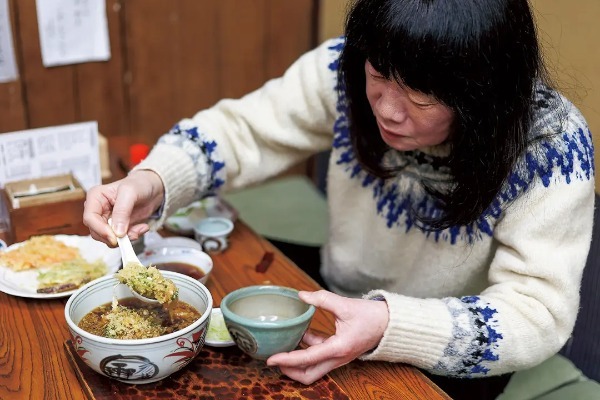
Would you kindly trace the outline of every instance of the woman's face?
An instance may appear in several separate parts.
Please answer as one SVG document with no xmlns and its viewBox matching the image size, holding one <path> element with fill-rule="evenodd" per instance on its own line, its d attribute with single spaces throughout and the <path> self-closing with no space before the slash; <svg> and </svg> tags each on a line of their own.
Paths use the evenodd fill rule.
<svg viewBox="0 0 600 400">
<path fill-rule="evenodd" d="M 386 80 L 367 60 L 365 64 L 366 82 L 366 94 L 379 128 L 381 136 L 385 143 L 396 150 L 407 151 L 440 144 L 448 138 L 450 129 L 454 116 L 452 110 L 432 97 L 405 87 L 392 80 Z"/>
</svg>

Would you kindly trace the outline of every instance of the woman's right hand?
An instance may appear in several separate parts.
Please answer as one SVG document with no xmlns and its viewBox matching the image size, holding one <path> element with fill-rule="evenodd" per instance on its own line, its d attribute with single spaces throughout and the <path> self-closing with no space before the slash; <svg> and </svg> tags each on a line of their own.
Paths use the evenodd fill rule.
<svg viewBox="0 0 600 400">
<path fill-rule="evenodd" d="M 89 228 L 91 237 L 112 247 L 117 245 L 116 236 L 123 237 L 126 233 L 133 241 L 146 232 L 150 227 L 144 222 L 161 206 L 164 195 L 164 186 L 160 177 L 154 172 L 150 170 L 135 170 L 123 179 L 109 184 L 96 186 L 90 189 L 87 194 L 84 208 L 83 223 Z M 113 230 L 108 224 L 108 218 L 112 218 Z"/>
</svg>

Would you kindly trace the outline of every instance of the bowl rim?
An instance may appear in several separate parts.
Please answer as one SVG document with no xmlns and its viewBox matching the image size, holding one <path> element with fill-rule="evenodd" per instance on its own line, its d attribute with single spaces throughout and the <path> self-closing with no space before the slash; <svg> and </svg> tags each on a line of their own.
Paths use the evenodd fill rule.
<svg viewBox="0 0 600 400">
<path fill-rule="evenodd" d="M 198 280 L 192 278 L 186 275 L 170 271 L 160 271 L 168 277 L 172 275 L 185 280 L 199 287 L 207 296 L 208 301 L 207 307 L 199 319 L 187 327 L 169 334 L 151 338 L 139 339 L 119 339 L 107 338 L 90 333 L 78 327 L 70 317 L 69 311 L 75 299 L 85 290 L 104 281 L 110 280 L 119 281 L 112 275 L 108 275 L 91 281 L 80 288 L 69 297 L 64 309 L 64 316 L 69 328 L 80 336 L 106 345 L 127 346 L 138 346 L 152 344 L 156 344 L 176 338 L 189 333 L 201 325 L 210 318 L 213 306 L 213 300 L 212 295 L 206 286 Z"/>
<path fill-rule="evenodd" d="M 220 308 L 224 318 L 232 320 L 235 323 L 255 328 L 273 329 L 286 328 L 310 321 L 316 310 L 316 306 L 305 303 L 298 297 L 298 290 L 293 288 L 277 285 L 253 285 L 244 287 L 234 290 L 223 297 L 220 304 Z M 298 316 L 284 320 L 274 321 L 261 321 L 241 316 L 231 311 L 227 305 L 228 301 L 235 296 L 239 296 L 236 300 L 248 297 L 256 292 L 256 290 L 265 291 L 263 294 L 270 294 L 281 295 L 298 300 L 298 301 L 307 305 L 308 309 Z"/>
<path fill-rule="evenodd" d="M 160 248 L 178 247 L 193 248 L 202 251 L 201 244 L 193 238 L 188 236 L 164 236 L 154 241 L 150 241 L 150 243 L 145 244 L 144 250 L 140 253 L 144 253 L 146 250 L 150 250 Z"/>
<path fill-rule="evenodd" d="M 165 251 L 173 250 L 177 251 L 180 250 L 184 250 L 190 254 L 197 255 L 203 258 L 207 261 L 206 269 L 201 266 L 194 264 L 189 264 L 200 269 L 207 275 L 211 272 L 214 267 L 214 262 L 209 254 L 199 249 L 193 247 L 181 246 L 172 246 L 154 246 L 146 249 L 142 252 L 138 254 L 138 258 L 142 263 L 152 257 L 161 257 L 178 256 L 181 254 L 161 254 L 162 251 L 167 250 Z M 155 255 L 150 256 L 146 256 L 146 253 L 151 251 L 155 252 Z"/>
<path fill-rule="evenodd" d="M 234 227 L 234 223 L 230 219 L 223 217 L 207 217 L 201 219 L 195 224 L 193 228 L 194 232 L 198 235 L 204 236 L 217 237 L 228 236 L 232 231 Z M 206 224 L 222 223 L 225 226 L 219 231 L 204 232 L 202 229 Z"/>
</svg>

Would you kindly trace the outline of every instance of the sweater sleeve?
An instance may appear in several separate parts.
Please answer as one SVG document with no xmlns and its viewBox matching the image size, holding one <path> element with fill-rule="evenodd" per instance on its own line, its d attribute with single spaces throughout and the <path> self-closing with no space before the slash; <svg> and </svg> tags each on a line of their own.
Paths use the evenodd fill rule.
<svg viewBox="0 0 600 400">
<path fill-rule="evenodd" d="M 540 172 L 526 192 L 514 200 L 494 228 L 494 245 L 496 249 L 490 264 L 488 275 L 489 286 L 480 293 L 458 298 L 430 299 L 419 299 L 379 290 L 372 291 L 364 297 L 384 296 L 390 312 L 390 320 L 382 341 L 374 351 L 364 355 L 361 359 L 405 362 L 441 375 L 461 377 L 476 377 L 502 374 L 532 367 L 559 351 L 571 334 L 578 312 L 580 283 L 591 241 L 594 202 L 593 151 L 588 128 L 571 124 L 569 128 L 575 135 L 583 138 L 583 142 L 575 140 L 568 143 L 569 152 L 573 157 L 553 157 L 553 167 Z"/>
<path fill-rule="evenodd" d="M 191 118 L 183 119 L 161 138 L 150 154 L 137 168 L 152 170 L 159 174 L 165 186 L 165 206 L 163 216 L 168 215 L 195 199 L 222 189 L 240 188 L 269 178 L 306 159 L 311 155 L 330 147 L 336 110 L 336 64 L 343 39 L 332 39 L 300 57 L 281 78 L 271 80 L 261 88 L 237 100 L 229 99 L 222 100 L 210 109 L 199 112 Z"/>
</svg>

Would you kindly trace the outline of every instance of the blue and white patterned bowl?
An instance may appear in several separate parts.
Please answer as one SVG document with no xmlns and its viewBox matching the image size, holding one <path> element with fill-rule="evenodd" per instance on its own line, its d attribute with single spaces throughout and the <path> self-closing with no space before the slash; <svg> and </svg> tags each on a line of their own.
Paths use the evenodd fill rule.
<svg viewBox="0 0 600 400">
<path fill-rule="evenodd" d="M 119 282 L 112 276 L 106 276 L 90 282 L 75 292 L 68 300 L 65 309 L 65 315 L 74 348 L 82 360 L 95 371 L 102 375 L 130 384 L 143 384 L 159 381 L 184 367 L 193 360 L 203 347 L 210 320 L 213 303 L 211 293 L 201 282 L 184 275 L 164 270 L 163 275 L 174 282 L 179 289 L 179 299 L 194 307 L 202 313 L 201 317 L 190 326 L 167 335 L 146 339 L 130 339 L 126 340 L 106 338 L 88 333 L 77 326 L 80 320 L 92 310 L 111 301 L 114 287 Z M 131 297 L 131 293 L 125 285 L 118 285 L 115 290 L 117 298 Z"/>
</svg>

